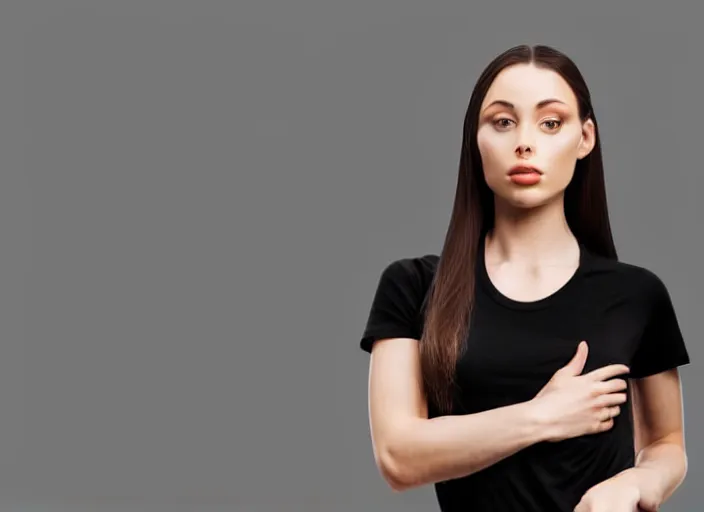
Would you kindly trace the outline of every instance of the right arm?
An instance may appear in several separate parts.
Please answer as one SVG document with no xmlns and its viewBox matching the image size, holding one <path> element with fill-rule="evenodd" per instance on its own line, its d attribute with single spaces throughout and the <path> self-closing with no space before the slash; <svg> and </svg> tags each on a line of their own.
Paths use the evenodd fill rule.
<svg viewBox="0 0 704 512">
<path fill-rule="evenodd" d="M 626 383 L 622 378 L 604 381 L 629 370 L 624 365 L 610 365 L 581 376 L 587 354 L 587 344 L 581 343 L 575 355 L 567 365 L 557 371 L 535 398 L 529 401 L 472 414 L 443 416 L 430 419 L 422 387 L 418 340 L 410 338 L 377 339 L 372 348 L 369 379 L 369 416 L 375 460 L 384 478 L 394 490 L 399 491 L 431 483 L 462 477 L 479 471 L 537 442 L 554 441 L 607 430 L 613 426 L 613 418 L 619 411 L 619 405 L 626 401 Z"/>
<path fill-rule="evenodd" d="M 533 404 L 527 402 L 467 415 L 439 417 L 428 419 L 427 404 L 422 391 L 419 358 L 418 341 L 410 338 L 377 340 L 372 351 L 369 379 L 369 415 L 375 459 L 382 475 L 392 488 L 397 491 L 471 474 L 491 465 L 528 446 L 543 440 L 543 426 L 534 412 Z"/>
</svg>

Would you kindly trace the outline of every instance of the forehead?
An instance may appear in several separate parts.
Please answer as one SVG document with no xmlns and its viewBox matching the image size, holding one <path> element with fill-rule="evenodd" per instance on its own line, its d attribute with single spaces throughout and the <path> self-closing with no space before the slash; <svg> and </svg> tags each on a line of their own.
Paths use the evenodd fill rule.
<svg viewBox="0 0 704 512">
<path fill-rule="evenodd" d="M 520 64 L 505 68 L 498 74 L 487 91 L 481 108 L 498 99 L 509 101 L 518 107 L 531 108 L 540 101 L 549 98 L 557 98 L 575 109 L 577 108 L 577 98 L 569 85 L 557 72 L 530 64 Z"/>
</svg>

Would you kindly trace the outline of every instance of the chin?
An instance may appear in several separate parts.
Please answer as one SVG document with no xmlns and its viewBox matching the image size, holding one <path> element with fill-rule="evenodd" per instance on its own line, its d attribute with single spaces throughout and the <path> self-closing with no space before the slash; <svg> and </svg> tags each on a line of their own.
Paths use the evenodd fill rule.
<svg viewBox="0 0 704 512">
<path fill-rule="evenodd" d="M 495 198 L 505 204 L 515 208 L 524 209 L 529 209 L 543 206 L 551 202 L 556 196 L 536 187 L 517 190 L 502 190 L 499 192 L 495 191 Z"/>
</svg>

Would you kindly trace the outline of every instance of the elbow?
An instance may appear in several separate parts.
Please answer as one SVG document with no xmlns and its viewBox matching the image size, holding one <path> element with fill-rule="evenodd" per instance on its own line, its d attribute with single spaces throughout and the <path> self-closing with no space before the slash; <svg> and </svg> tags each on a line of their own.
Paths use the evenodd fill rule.
<svg viewBox="0 0 704 512">
<path fill-rule="evenodd" d="M 683 447 L 682 453 L 681 464 L 681 468 L 680 466 L 681 471 L 680 473 L 681 477 L 680 481 L 682 481 L 686 478 L 688 471 L 689 467 L 689 463 L 687 454 L 684 448 Z"/>
<path fill-rule="evenodd" d="M 411 469 L 407 463 L 403 463 L 393 450 L 385 447 L 378 451 L 376 463 L 383 478 L 390 488 L 395 492 L 402 492 L 419 486 L 418 482 Z"/>
</svg>

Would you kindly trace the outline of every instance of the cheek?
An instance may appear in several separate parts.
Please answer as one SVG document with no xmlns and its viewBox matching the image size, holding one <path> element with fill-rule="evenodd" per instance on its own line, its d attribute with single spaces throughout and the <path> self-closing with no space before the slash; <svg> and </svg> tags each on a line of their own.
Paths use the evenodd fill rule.
<svg viewBox="0 0 704 512">
<path fill-rule="evenodd" d="M 477 143 L 485 173 L 492 173 L 495 167 L 506 163 L 505 161 L 511 157 L 511 142 L 509 137 L 501 136 L 501 134 L 491 133 L 485 130 L 480 130 L 477 134 Z"/>
<path fill-rule="evenodd" d="M 541 146 L 545 152 L 556 157 L 567 156 L 576 158 L 582 132 L 579 126 L 572 123 L 567 123 L 556 133 L 541 133 L 538 140 L 539 150 Z"/>
<path fill-rule="evenodd" d="M 579 134 L 575 135 L 574 133 L 564 133 L 544 139 L 544 148 L 557 158 L 562 158 L 575 159 L 577 155 L 579 140 Z"/>
<path fill-rule="evenodd" d="M 544 141 L 542 147 L 544 153 L 543 157 L 549 162 L 548 169 L 552 175 L 556 177 L 559 175 L 568 180 L 571 178 L 571 172 L 578 155 L 579 134 L 575 138 L 574 134 L 563 134 L 565 135 L 554 136 Z"/>
</svg>

